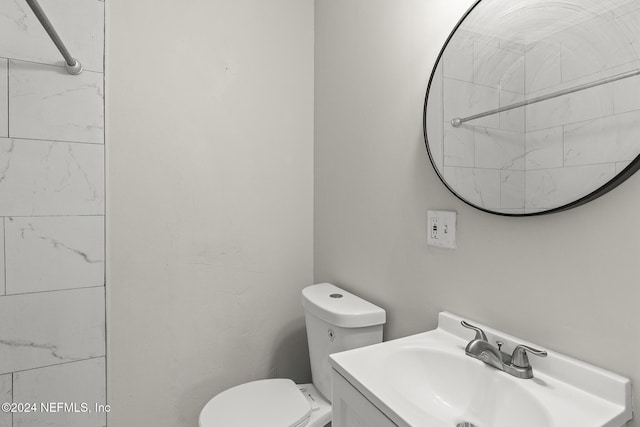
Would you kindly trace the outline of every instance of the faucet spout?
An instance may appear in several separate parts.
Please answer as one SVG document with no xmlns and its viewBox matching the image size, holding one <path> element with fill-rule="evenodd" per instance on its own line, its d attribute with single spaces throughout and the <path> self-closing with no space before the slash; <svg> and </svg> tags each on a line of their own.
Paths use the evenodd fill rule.
<svg viewBox="0 0 640 427">
<path fill-rule="evenodd" d="M 491 351 L 485 350 L 480 353 L 478 358 L 487 364 L 492 366 L 497 369 L 504 370 L 504 363 L 498 355 Z"/>
<path fill-rule="evenodd" d="M 518 345 L 511 356 L 501 350 L 503 342 L 497 341 L 498 347 L 493 346 L 488 340 L 486 334 L 479 328 L 464 321 L 461 321 L 463 327 L 476 331 L 476 336 L 467 345 L 465 349 L 465 354 L 469 356 L 477 359 L 495 368 L 518 378 L 526 379 L 533 378 L 533 371 L 526 353 L 528 352 L 540 357 L 547 357 L 547 352 L 542 350 L 538 350 L 525 345 Z"/>
<path fill-rule="evenodd" d="M 475 358 L 500 370 L 504 370 L 505 363 L 502 352 L 488 342 L 481 340 L 473 340 L 466 346 L 465 353 L 469 356 Z"/>
</svg>

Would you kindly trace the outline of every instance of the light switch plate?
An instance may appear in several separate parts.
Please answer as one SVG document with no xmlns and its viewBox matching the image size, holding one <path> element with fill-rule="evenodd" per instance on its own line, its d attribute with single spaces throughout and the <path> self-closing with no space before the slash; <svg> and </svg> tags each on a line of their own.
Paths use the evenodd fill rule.
<svg viewBox="0 0 640 427">
<path fill-rule="evenodd" d="M 456 249 L 456 212 L 450 211 L 428 211 L 427 216 L 427 244 L 430 246 L 453 249 Z"/>
</svg>

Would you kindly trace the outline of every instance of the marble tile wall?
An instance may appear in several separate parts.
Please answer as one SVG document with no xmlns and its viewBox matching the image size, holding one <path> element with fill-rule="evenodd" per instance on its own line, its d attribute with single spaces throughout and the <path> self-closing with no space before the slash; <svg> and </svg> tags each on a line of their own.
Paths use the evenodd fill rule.
<svg viewBox="0 0 640 427">
<path fill-rule="evenodd" d="M 9 119 L 10 136 L 18 138 L 68 141 L 94 143 L 103 143 L 104 136 L 103 99 L 102 89 L 103 83 L 102 73 L 86 71 L 76 76 L 68 74 L 64 68 L 21 61 L 9 60 L 9 105 L 11 109 Z"/>
<path fill-rule="evenodd" d="M 0 138 L 0 215 L 5 216 L 81 215 L 102 215 L 104 211 L 104 148 L 102 144 L 69 143 L 60 141 L 30 140 L 15 138 Z"/>
<path fill-rule="evenodd" d="M 5 268 L 5 258 L 6 260 L 5 253 L 4 244 L 0 244 L 0 296 L 6 295 L 6 286 L 5 275 L 6 277 Z M 0 242 L 4 243 L 4 224 L 5 218 L 2 218 L 0 230 Z"/>
<path fill-rule="evenodd" d="M 501 181 L 501 170 L 492 169 L 449 167 L 444 167 L 444 178 L 451 187 L 455 189 L 457 194 L 467 201 L 475 205 L 489 209 L 501 209 L 500 189 Z"/>
<path fill-rule="evenodd" d="M 640 78 L 633 77 L 535 104 L 526 107 L 526 206 L 532 208 L 550 207 L 540 201 L 547 200 L 549 204 L 565 203 L 558 188 L 568 188 L 585 195 L 612 178 L 629 164 L 640 152 Z M 640 68 L 640 10 L 629 4 L 606 14 L 594 17 L 528 46 L 526 52 L 526 97 L 531 98 Z M 580 180 L 571 177 L 579 174 Z"/>
<path fill-rule="evenodd" d="M 526 180 L 526 205 L 528 209 L 542 209 L 550 207 L 561 206 L 576 199 L 566 195 L 571 194 L 587 194 L 604 184 L 615 176 L 615 164 L 597 164 L 567 168 L 544 169 L 532 171 L 527 171 Z M 569 191 L 558 191 L 558 188 L 563 188 Z"/>
<path fill-rule="evenodd" d="M 0 401 L 5 402 L 12 403 L 13 395 L 13 380 L 12 375 L 0 375 Z M 4 412 L 0 411 L 0 427 L 12 427 L 12 414 L 8 412 Z"/>
<path fill-rule="evenodd" d="M 104 19 L 104 2 L 81 0 L 40 0 L 39 2 L 70 52 L 82 62 L 84 69 L 103 73 Z M 62 65 L 62 60 L 57 50 L 51 46 L 51 42 L 41 25 L 22 0 L 5 0 L 0 5 L 0 51 L 3 57 L 43 64 L 51 64 Z"/>
<path fill-rule="evenodd" d="M 7 253 L 6 259 L 7 295 L 15 294 L 97 286 L 102 286 L 104 282 L 104 218 L 100 216 L 82 216 L 76 217 L 62 216 L 60 217 L 6 217 L 5 222 L 5 245 Z"/>
<path fill-rule="evenodd" d="M 443 135 L 445 127 L 443 123 L 444 119 L 442 105 L 442 65 L 435 70 L 431 80 L 431 86 L 429 90 L 429 100 L 438 107 L 431 110 L 434 112 L 427 115 L 427 124 L 429 143 L 428 142 L 429 153 L 433 161 L 437 166 L 437 170 L 443 170 L 444 156 L 444 144 Z"/>
<path fill-rule="evenodd" d="M 8 108 L 8 98 L 9 100 L 8 92 L 8 60 L 4 58 L 0 58 L 0 137 L 6 137 L 9 135 L 8 130 L 8 123 L 9 119 Z"/>
<path fill-rule="evenodd" d="M 69 75 L 64 68 L 62 58 L 24 1 L 0 1 L 0 402 L 59 402 L 97 404 L 106 404 L 105 344 L 104 163 L 104 113 L 103 102 L 104 2 L 99 0 L 40 0 L 41 5 L 70 51 L 83 64 L 85 72 L 77 76 Z M 101 427 L 107 425 L 105 413 L 62 412 L 0 414 L 0 427 L 29 426 Z"/>
<path fill-rule="evenodd" d="M 512 211 L 524 209 L 524 201 L 521 195 L 524 189 L 525 147 L 525 114 L 523 109 L 515 110 L 478 119 L 455 128 L 450 125 L 451 118 L 467 116 L 523 100 L 525 95 L 525 46 L 463 30 L 459 30 L 452 38 L 434 78 L 434 92 L 441 91 L 442 121 L 442 131 L 435 137 L 442 140 L 442 163 L 438 167 L 445 180 L 459 190 L 458 194 L 472 203 L 486 208 Z"/>
<path fill-rule="evenodd" d="M 104 319 L 104 287 L 94 287 L 84 289 L 33 293 L 0 297 L 0 374 L 8 373 L 79 360 L 103 356 L 105 352 Z"/>
<path fill-rule="evenodd" d="M 13 397 L 16 402 L 105 402 L 105 357 L 98 358 L 63 364 L 14 373 L 13 386 Z M 106 413 L 102 411 L 96 411 L 94 406 L 88 406 L 91 412 L 81 412 L 82 408 L 78 407 L 78 412 L 67 412 L 63 411 L 48 414 L 40 412 L 14 414 L 13 427 L 50 426 L 79 427 L 106 425 Z"/>
</svg>

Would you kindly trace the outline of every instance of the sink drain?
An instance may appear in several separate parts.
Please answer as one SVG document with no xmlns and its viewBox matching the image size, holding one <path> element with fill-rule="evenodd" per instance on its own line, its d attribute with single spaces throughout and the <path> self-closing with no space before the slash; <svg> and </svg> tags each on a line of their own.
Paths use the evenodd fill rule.
<svg viewBox="0 0 640 427">
<path fill-rule="evenodd" d="M 469 422 L 461 422 L 457 424 L 456 427 L 476 427 L 473 423 Z"/>
</svg>

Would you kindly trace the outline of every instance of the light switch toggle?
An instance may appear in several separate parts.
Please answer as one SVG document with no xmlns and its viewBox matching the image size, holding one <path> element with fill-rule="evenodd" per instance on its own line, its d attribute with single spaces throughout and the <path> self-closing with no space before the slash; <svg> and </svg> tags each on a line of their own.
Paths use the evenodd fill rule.
<svg viewBox="0 0 640 427">
<path fill-rule="evenodd" d="M 456 212 L 450 211 L 428 211 L 427 218 L 428 227 L 427 238 L 427 244 L 430 246 L 453 249 L 456 249 Z"/>
</svg>

